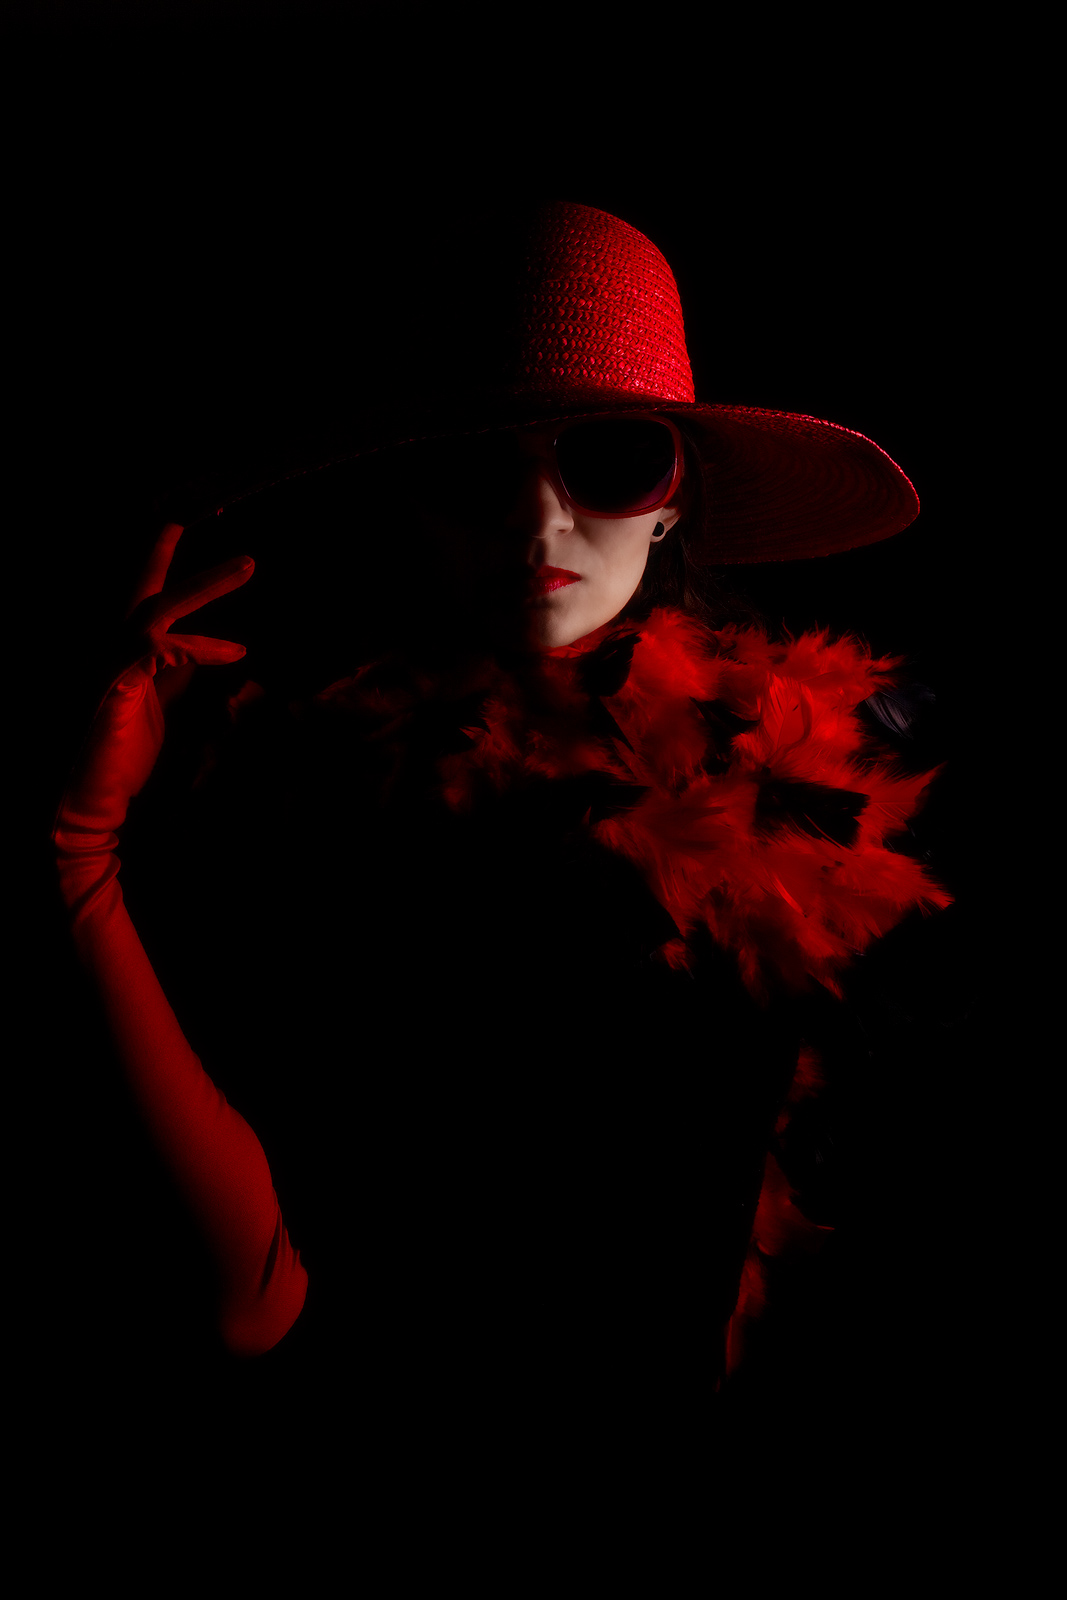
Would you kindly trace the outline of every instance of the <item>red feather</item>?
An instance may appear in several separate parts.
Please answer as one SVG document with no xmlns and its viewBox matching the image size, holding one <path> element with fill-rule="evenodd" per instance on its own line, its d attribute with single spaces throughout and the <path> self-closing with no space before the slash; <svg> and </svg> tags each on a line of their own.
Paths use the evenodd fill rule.
<svg viewBox="0 0 1067 1600">
<path fill-rule="evenodd" d="M 752 627 L 711 631 L 683 611 L 661 607 L 645 623 L 604 628 L 575 645 L 534 658 L 521 674 L 482 662 L 464 684 L 421 682 L 413 692 L 390 688 L 373 666 L 326 692 L 375 718 L 380 739 L 398 735 L 418 696 L 483 688 L 483 727 L 467 727 L 471 748 L 438 760 L 442 798 L 454 811 L 468 810 L 486 788 L 498 794 L 527 780 L 600 771 L 649 790 L 633 810 L 587 825 L 596 839 L 635 863 L 684 936 L 662 945 L 657 958 L 674 969 L 690 968 L 688 939 L 702 926 L 736 958 L 743 981 L 756 1001 L 767 1006 L 776 987 L 799 993 L 816 982 L 840 998 L 842 974 L 854 959 L 916 908 L 925 914 L 952 904 L 952 897 L 919 862 L 892 850 L 889 843 L 921 809 L 927 789 L 943 769 L 909 776 L 863 724 L 858 708 L 870 695 L 893 687 L 903 657 L 876 658 L 852 635 L 832 641 L 826 629 L 776 643 Z M 765 1305 L 767 1261 L 790 1248 L 815 1248 L 828 1232 L 801 1216 L 779 1164 L 769 1155 L 737 1304 L 728 1332 L 728 1371 L 735 1370 L 744 1349 L 744 1331 Z M 853 796 L 862 805 L 848 846 L 787 820 L 772 832 L 755 826 L 761 785 L 812 784 Z M 624 739 L 597 731 L 579 676 L 583 655 L 629 632 L 637 635 L 628 678 L 603 704 Z M 711 735 L 698 703 L 715 702 L 754 725 L 732 737 L 725 768 L 704 765 Z M 818 1090 L 821 1070 L 815 1053 L 802 1049 L 794 1082 L 778 1123 L 781 1133 L 797 1100 Z"/>
</svg>

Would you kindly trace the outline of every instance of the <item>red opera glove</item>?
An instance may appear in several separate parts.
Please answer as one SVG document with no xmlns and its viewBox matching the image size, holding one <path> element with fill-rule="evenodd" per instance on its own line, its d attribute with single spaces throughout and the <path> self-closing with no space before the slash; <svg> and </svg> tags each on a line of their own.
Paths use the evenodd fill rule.
<svg viewBox="0 0 1067 1600">
<path fill-rule="evenodd" d="M 221 1285 L 220 1329 L 226 1345 L 237 1354 L 259 1354 L 275 1346 L 301 1314 L 308 1277 L 286 1234 L 266 1157 L 255 1134 L 204 1071 L 181 1030 L 125 908 L 119 881 L 118 837 L 130 800 L 147 782 L 162 744 L 164 725 L 155 679 L 159 668 L 227 663 L 244 656 L 244 647 L 226 641 L 167 633 L 172 622 L 246 582 L 254 567 L 249 558 L 237 558 L 162 595 L 163 584 L 182 528 L 170 523 L 158 540 L 129 616 L 142 655 L 116 678 L 99 708 L 57 814 L 53 835 L 60 884 L 79 957 L 95 983 L 119 1058 L 154 1141 L 199 1224 L 218 1265 Z"/>
</svg>

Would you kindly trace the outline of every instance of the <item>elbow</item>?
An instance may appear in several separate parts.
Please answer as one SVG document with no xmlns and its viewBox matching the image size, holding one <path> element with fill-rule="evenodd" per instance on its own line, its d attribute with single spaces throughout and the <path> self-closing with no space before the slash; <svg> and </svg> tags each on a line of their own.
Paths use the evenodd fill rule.
<svg viewBox="0 0 1067 1600">
<path fill-rule="evenodd" d="M 257 1284 L 255 1293 L 227 1296 L 220 1311 L 219 1330 L 225 1349 L 235 1357 L 246 1358 L 266 1354 L 281 1341 L 297 1321 L 304 1307 L 308 1284 L 307 1273 L 298 1260 L 283 1282 L 274 1277 L 262 1290 Z"/>
</svg>

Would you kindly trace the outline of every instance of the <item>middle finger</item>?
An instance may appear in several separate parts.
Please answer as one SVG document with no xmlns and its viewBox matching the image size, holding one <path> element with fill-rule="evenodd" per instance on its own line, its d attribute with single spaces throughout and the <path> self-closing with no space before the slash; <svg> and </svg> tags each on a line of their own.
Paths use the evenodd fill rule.
<svg viewBox="0 0 1067 1600">
<path fill-rule="evenodd" d="M 150 598 L 143 604 L 143 621 L 145 628 L 169 627 L 175 620 L 197 610 L 202 606 L 243 585 L 253 573 L 255 564 L 250 556 L 235 557 L 204 573 L 198 574 L 176 585 L 171 593 Z"/>
</svg>

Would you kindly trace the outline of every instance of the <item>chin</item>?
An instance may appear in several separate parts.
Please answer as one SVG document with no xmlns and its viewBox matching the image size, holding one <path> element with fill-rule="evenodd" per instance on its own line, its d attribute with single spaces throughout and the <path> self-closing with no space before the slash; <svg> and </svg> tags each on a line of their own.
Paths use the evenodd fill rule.
<svg viewBox="0 0 1067 1600">
<path fill-rule="evenodd" d="M 612 620 L 627 603 L 625 599 L 614 610 L 602 605 L 594 608 L 576 603 L 575 587 L 523 602 L 517 609 L 488 607 L 493 616 L 492 631 L 501 643 L 528 651 L 545 651 L 570 645 Z"/>
<path fill-rule="evenodd" d="M 573 623 L 559 617 L 540 613 L 526 619 L 525 636 L 530 646 L 535 649 L 548 650 L 569 645 L 593 630 L 593 625 L 587 626 L 583 623 Z"/>
<path fill-rule="evenodd" d="M 603 607 L 591 612 L 589 607 L 576 604 L 570 598 L 571 591 L 565 590 L 544 597 L 525 606 L 523 622 L 525 635 L 533 648 L 550 649 L 562 647 L 573 643 L 611 619 L 613 612 L 603 611 Z"/>
</svg>

